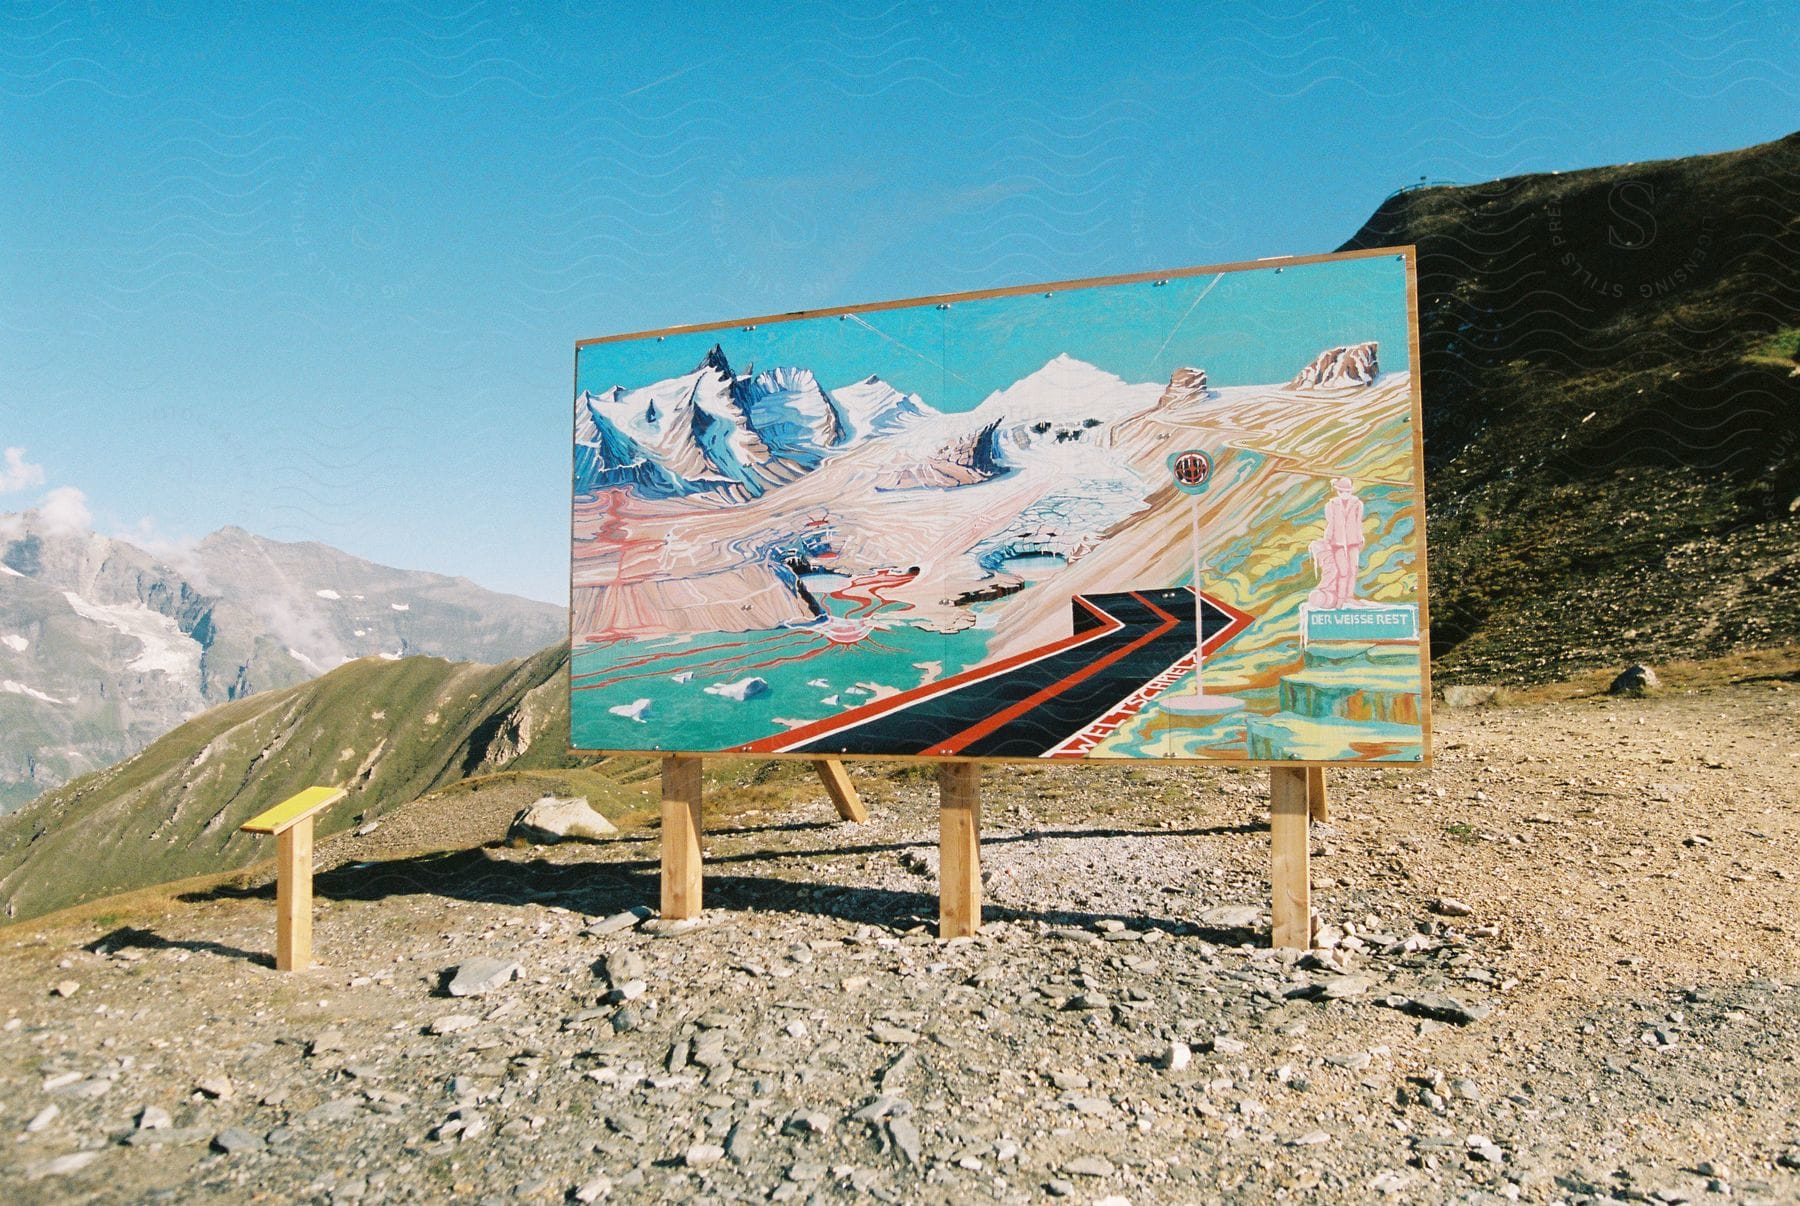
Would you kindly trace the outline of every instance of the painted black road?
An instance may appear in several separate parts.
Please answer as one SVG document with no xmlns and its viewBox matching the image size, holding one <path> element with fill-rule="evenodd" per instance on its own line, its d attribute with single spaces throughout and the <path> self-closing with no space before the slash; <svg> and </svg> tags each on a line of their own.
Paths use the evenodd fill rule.
<svg viewBox="0 0 1800 1206">
<path fill-rule="evenodd" d="M 1107 714 L 1115 705 L 1194 649 L 1194 594 L 1186 588 L 1084 596 L 1091 605 L 1119 622 L 1117 629 L 987 677 L 948 686 L 940 692 L 798 744 L 780 747 L 791 752 L 1037 757 Z M 1204 625 L 1207 638 L 1233 624 L 1233 618 L 1206 601 Z M 1076 636 L 1105 627 L 1105 622 L 1074 601 Z"/>
</svg>

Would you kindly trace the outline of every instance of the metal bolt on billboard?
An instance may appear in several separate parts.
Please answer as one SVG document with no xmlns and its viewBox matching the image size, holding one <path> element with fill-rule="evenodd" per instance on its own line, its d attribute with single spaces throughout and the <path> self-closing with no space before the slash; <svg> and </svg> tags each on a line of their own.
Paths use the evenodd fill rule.
<svg viewBox="0 0 1800 1206">
<path fill-rule="evenodd" d="M 571 598 L 571 746 L 584 751 L 998 759 L 1158 759 L 1246 763 L 1422 763 L 1429 759 L 1429 673 L 1416 301 L 1410 247 L 1030 286 L 665 330 L 579 342 L 575 362 Z"/>
</svg>

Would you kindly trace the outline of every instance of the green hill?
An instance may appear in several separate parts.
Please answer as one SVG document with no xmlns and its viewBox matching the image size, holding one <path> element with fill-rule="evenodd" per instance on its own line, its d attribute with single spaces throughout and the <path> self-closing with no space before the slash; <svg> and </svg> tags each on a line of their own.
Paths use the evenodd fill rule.
<svg viewBox="0 0 1800 1206">
<path fill-rule="evenodd" d="M 1344 249 L 1412 243 L 1418 251 L 1434 656 L 1439 680 L 1531 681 L 1625 660 L 1704 656 L 1793 642 L 1800 632 L 1800 277 L 1800 134 L 1726 154 L 1400 192 L 1383 204 Z"/>
<path fill-rule="evenodd" d="M 528 658 L 491 666 L 420 657 L 395 660 L 363 658 L 301 685 L 247 697 L 207 711 L 116 766 L 75 779 L 0 820 L 0 894 L 8 918 L 28 917 L 130 888 L 238 867 L 271 856 L 266 840 L 236 832 L 241 822 L 309 784 L 347 785 L 351 796 L 321 817 L 321 836 L 349 827 L 356 818 L 370 819 L 441 786 L 492 770 L 568 766 L 567 652 L 560 644 Z"/>
</svg>

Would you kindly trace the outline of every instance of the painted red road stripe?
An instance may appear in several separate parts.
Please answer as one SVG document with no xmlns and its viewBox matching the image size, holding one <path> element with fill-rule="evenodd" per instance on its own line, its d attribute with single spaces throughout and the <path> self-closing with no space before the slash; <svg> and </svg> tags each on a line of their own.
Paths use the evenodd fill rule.
<svg viewBox="0 0 1800 1206">
<path fill-rule="evenodd" d="M 1040 706 L 1072 686 L 1083 681 L 1166 634 L 1179 623 L 1178 619 L 1137 592 L 1130 592 L 1131 596 L 1162 618 L 1162 623 L 1134 641 L 1080 668 L 1059 681 L 1051 684 L 936 745 L 928 752 L 935 754 L 953 754 Z"/>
</svg>

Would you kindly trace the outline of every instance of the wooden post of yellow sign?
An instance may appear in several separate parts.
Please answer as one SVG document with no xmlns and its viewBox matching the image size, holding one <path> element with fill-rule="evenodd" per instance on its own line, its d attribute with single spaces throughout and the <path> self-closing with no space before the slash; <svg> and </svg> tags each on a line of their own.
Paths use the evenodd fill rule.
<svg viewBox="0 0 1800 1206">
<path fill-rule="evenodd" d="M 277 925 L 276 968 L 282 971 L 301 971 L 312 965 L 312 926 L 313 818 L 317 813 L 346 797 L 346 790 L 314 786 L 303 791 L 240 825 L 241 831 L 276 835 L 277 841 Z"/>
</svg>

